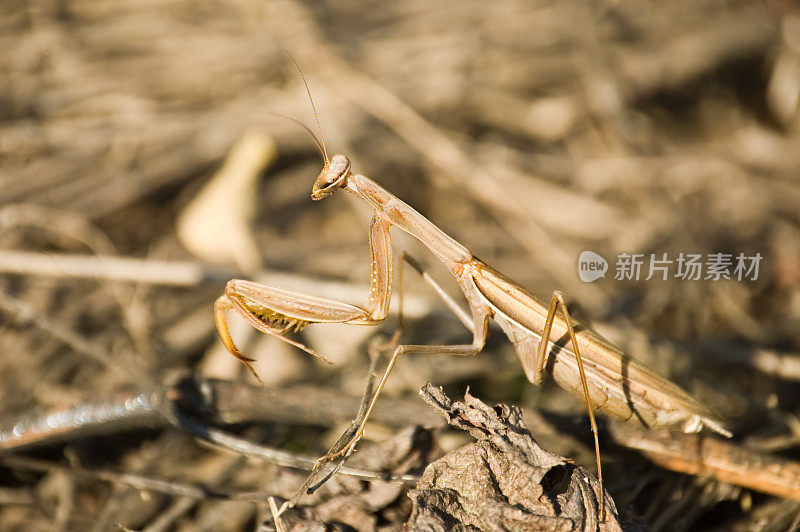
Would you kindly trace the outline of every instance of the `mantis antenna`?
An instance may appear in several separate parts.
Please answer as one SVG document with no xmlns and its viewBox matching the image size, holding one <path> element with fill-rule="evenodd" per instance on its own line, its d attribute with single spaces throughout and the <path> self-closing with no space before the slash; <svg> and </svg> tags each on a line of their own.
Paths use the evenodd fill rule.
<svg viewBox="0 0 800 532">
<path fill-rule="evenodd" d="M 321 127 L 317 111 L 306 79 L 302 70 L 297 62 L 291 54 L 287 51 L 285 51 L 298 70 L 302 79 L 314 114 L 316 123 L 320 134 L 322 151 L 325 162 L 327 163 L 329 159 L 327 153 L 325 144 L 324 133 Z"/>
<path fill-rule="evenodd" d="M 325 164 L 329 162 L 324 146 L 310 128 L 306 124 L 299 120 L 295 118 L 285 115 L 278 113 L 272 112 L 267 113 L 273 115 L 289 120 L 305 130 L 312 138 L 319 152 L 323 159 L 323 163 Z"/>
</svg>

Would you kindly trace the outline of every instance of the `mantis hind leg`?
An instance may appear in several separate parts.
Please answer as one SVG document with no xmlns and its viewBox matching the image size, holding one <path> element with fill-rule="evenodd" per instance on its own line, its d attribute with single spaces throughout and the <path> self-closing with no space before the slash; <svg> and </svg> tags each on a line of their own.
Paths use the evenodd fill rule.
<svg viewBox="0 0 800 532">
<path fill-rule="evenodd" d="M 542 336 L 538 345 L 536 361 L 532 369 L 527 354 L 532 354 L 533 345 L 527 343 L 533 338 L 528 334 L 515 334 L 514 327 L 509 324 L 505 324 L 502 316 L 495 316 L 505 331 L 514 343 L 516 348 L 524 352 L 523 361 L 524 368 L 531 382 L 538 385 L 542 381 L 548 356 L 547 345 L 557 309 L 560 304 L 564 314 L 569 336 L 575 353 L 585 400 L 590 419 L 590 424 L 593 435 L 599 487 L 600 487 L 600 519 L 603 520 L 605 503 L 600 456 L 598 430 L 592 406 L 583 364 L 572 321 L 562 291 L 553 291 Z M 417 261 L 404 252 L 401 259 L 406 262 L 420 274 L 448 307 L 471 332 L 475 333 L 475 326 L 468 313 L 451 297 L 442 288 L 421 266 Z"/>
<path fill-rule="evenodd" d="M 551 298 L 547 316 L 537 351 L 537 356 L 535 370 L 531 380 L 536 384 L 541 383 L 548 357 L 548 343 L 556 312 L 560 304 L 563 312 L 568 332 L 576 358 L 582 387 L 590 421 L 591 430 L 593 434 L 596 459 L 598 480 L 600 492 L 600 520 L 603 521 L 605 505 L 601 463 L 600 456 L 598 431 L 592 406 L 582 358 L 579 348 L 572 321 L 562 292 L 556 289 Z"/>
</svg>

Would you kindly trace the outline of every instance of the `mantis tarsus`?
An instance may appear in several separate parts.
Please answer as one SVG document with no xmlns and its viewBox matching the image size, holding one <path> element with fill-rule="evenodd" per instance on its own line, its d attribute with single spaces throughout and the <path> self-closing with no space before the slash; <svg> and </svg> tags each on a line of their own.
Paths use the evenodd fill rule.
<svg viewBox="0 0 800 532">
<path fill-rule="evenodd" d="M 363 307 L 303 294 L 244 280 L 231 280 L 215 305 L 216 323 L 225 347 L 255 373 L 249 359 L 238 351 L 228 331 L 225 311 L 234 310 L 256 328 L 318 356 L 313 350 L 286 337 L 287 333 L 313 323 L 340 323 L 376 325 L 387 317 L 392 285 L 392 246 L 389 228 L 394 226 L 416 238 L 430 250 L 454 276 L 470 307 L 471 315 L 466 319 L 457 305 L 437 290 L 473 333 L 472 343 L 453 345 L 397 345 L 352 438 L 335 455 L 346 456 L 361 438 L 365 424 L 399 356 L 408 353 L 429 354 L 474 355 L 483 348 L 487 336 L 490 317 L 496 321 L 514 345 L 528 379 L 535 384 L 541 384 L 546 369 L 560 386 L 586 402 L 595 443 L 602 512 L 602 477 L 597 430 L 593 410 L 598 410 L 622 419 L 635 418 L 648 428 L 677 426 L 686 432 L 698 432 L 705 426 L 725 436 L 730 436 L 717 415 L 679 387 L 628 355 L 595 332 L 571 319 L 561 291 L 555 291 L 547 305 L 486 264 L 411 207 L 365 176 L 352 172 L 350 160 L 340 153 L 329 159 L 325 147 L 307 127 L 302 126 L 313 136 L 324 159 L 324 166 L 312 187 L 311 198 L 319 201 L 342 189 L 364 201 L 373 211 L 369 234 L 372 267 L 368 298 Z M 563 317 L 556 312 L 560 306 Z"/>
</svg>

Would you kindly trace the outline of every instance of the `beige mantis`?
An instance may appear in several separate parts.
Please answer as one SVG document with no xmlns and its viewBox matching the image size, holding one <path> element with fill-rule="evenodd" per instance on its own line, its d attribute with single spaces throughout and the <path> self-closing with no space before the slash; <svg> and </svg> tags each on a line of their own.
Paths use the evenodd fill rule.
<svg viewBox="0 0 800 532">
<path fill-rule="evenodd" d="M 319 357 L 313 350 L 286 337 L 287 333 L 314 323 L 343 323 L 374 326 L 387 318 L 392 286 L 392 244 L 389 229 L 393 226 L 416 238 L 430 250 L 454 276 L 470 307 L 471 315 L 467 315 L 436 286 L 437 291 L 472 332 L 472 343 L 452 345 L 397 345 L 352 438 L 335 455 L 348 455 L 362 436 L 366 422 L 398 358 L 409 353 L 425 354 L 473 355 L 482 350 L 487 337 L 490 318 L 494 319 L 514 345 L 528 379 L 536 385 L 541 384 L 546 369 L 561 387 L 586 402 L 594 439 L 602 507 L 602 478 L 597 430 L 593 410 L 597 410 L 622 419 L 635 419 L 647 427 L 679 427 L 686 432 L 699 432 L 704 426 L 726 436 L 730 436 L 717 415 L 679 387 L 636 360 L 587 327 L 571 320 L 562 292 L 556 290 L 547 305 L 489 266 L 415 210 L 367 177 L 352 172 L 350 160 L 345 155 L 336 155 L 329 159 L 323 143 L 316 141 L 325 162 L 312 188 L 311 199 L 320 201 L 341 189 L 351 193 L 369 206 L 373 214 L 369 229 L 371 272 L 368 298 L 363 307 L 303 294 L 245 280 L 229 280 L 224 293 L 215 303 L 215 319 L 221 337 L 227 349 L 254 372 L 249 359 L 236 348 L 227 327 L 226 311 L 234 310 L 254 327 Z M 560 305 L 564 317 L 556 313 Z"/>
</svg>

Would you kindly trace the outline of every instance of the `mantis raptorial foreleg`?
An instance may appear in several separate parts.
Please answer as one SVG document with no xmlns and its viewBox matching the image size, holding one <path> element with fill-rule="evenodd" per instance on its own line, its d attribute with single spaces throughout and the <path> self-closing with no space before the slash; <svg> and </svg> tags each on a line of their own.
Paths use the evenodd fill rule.
<svg viewBox="0 0 800 532">
<path fill-rule="evenodd" d="M 252 365 L 253 359 L 241 354 L 230 335 L 226 315 L 229 310 L 234 310 L 252 326 L 329 363 L 330 361 L 314 350 L 285 336 L 292 331 L 299 331 L 310 323 L 347 323 L 369 325 L 380 323 L 387 316 L 391 293 L 392 267 L 392 257 L 391 238 L 386 223 L 375 215 L 370 224 L 371 275 L 368 299 L 363 307 L 303 294 L 245 280 L 232 280 L 227 283 L 225 293 L 215 303 L 215 322 L 221 338 L 226 348 L 247 367 L 258 380 L 263 383 Z"/>
</svg>

